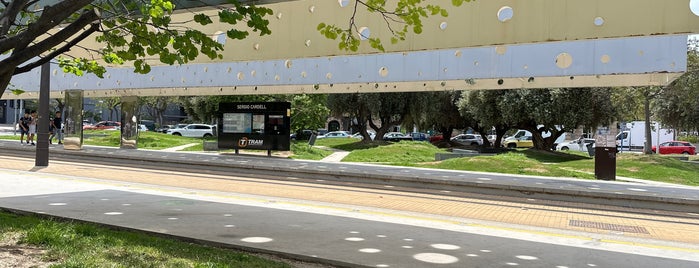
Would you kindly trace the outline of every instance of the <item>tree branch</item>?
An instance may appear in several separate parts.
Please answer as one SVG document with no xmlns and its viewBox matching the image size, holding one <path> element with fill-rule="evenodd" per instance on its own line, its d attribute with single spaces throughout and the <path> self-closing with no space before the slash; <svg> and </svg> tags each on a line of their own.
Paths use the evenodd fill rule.
<svg viewBox="0 0 699 268">
<path fill-rule="evenodd" d="M 14 0 L 9 3 L 5 3 L 6 8 L 0 16 L 0 38 L 5 39 L 14 21 L 17 16 L 22 10 L 22 9 L 28 0 Z M 7 51 L 0 48 L 0 52 Z"/>
<path fill-rule="evenodd" d="M 41 16 L 36 22 L 29 24 L 27 30 L 17 35 L 19 38 L 13 47 L 15 51 L 22 50 L 26 48 L 37 38 L 62 23 L 74 13 L 93 2 L 92 0 L 63 0 L 52 6 L 45 6 Z M 67 26 L 69 27 L 78 22 L 76 21 Z M 85 11 L 81 16 L 86 15 Z M 95 13 L 94 9 L 91 13 Z M 68 38 L 67 36 L 64 40 Z"/>
<path fill-rule="evenodd" d="M 14 75 L 15 75 L 31 71 L 33 69 L 40 66 L 61 54 L 70 51 L 70 49 L 83 40 L 88 37 L 99 29 L 99 23 L 93 23 L 87 30 L 82 33 L 77 37 L 64 45 L 60 48 L 52 52 L 33 63 L 25 65 L 19 68 L 15 68 Z"/>
<path fill-rule="evenodd" d="M 94 10 L 87 10 L 78 19 L 54 35 L 30 47 L 23 49 L 15 49 L 12 55 L 4 60 L 0 61 L 7 66 L 18 66 L 36 56 L 57 46 L 61 43 L 68 39 L 76 33 L 82 30 L 86 26 L 100 19 Z"/>
</svg>

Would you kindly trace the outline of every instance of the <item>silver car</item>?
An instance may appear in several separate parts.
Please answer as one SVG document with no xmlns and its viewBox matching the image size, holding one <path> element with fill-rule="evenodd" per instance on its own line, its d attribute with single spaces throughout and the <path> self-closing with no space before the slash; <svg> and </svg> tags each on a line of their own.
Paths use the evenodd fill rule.
<svg viewBox="0 0 699 268">
<path fill-rule="evenodd" d="M 483 141 L 481 136 L 476 134 L 460 134 L 451 138 L 451 141 L 459 143 L 465 145 L 478 146 L 483 145 Z"/>
</svg>

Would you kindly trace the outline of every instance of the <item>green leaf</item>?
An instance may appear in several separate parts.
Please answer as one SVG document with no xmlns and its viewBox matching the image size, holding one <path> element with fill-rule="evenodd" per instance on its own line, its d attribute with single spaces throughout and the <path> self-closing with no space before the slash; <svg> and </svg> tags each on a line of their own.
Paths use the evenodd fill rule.
<svg viewBox="0 0 699 268">
<path fill-rule="evenodd" d="M 446 9 L 442 9 L 440 14 L 441 14 L 442 17 L 448 17 L 448 11 Z"/>
<path fill-rule="evenodd" d="M 210 17 L 204 14 L 196 14 L 194 17 L 194 21 L 202 25 L 207 25 L 213 23 L 213 22 Z"/>
</svg>

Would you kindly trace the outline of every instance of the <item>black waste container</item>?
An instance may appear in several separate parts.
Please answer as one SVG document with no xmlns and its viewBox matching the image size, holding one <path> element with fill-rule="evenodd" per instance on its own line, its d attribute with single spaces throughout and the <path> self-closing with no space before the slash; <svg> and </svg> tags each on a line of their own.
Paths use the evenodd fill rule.
<svg viewBox="0 0 699 268">
<path fill-rule="evenodd" d="M 616 155 L 617 151 L 615 147 L 596 147 L 594 152 L 595 156 L 595 177 L 600 180 L 615 180 L 616 174 Z"/>
<path fill-rule="evenodd" d="M 592 146 L 595 144 L 591 143 L 589 143 L 586 145 L 588 153 L 590 157 L 594 157 L 595 155 L 595 148 Z"/>
</svg>

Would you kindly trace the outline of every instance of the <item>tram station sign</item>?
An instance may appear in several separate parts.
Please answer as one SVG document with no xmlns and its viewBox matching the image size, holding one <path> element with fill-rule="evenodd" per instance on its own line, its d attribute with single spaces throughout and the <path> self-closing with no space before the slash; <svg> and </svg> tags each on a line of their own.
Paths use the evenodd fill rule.
<svg viewBox="0 0 699 268">
<path fill-rule="evenodd" d="M 288 102 L 242 102 L 238 103 L 220 103 L 219 108 L 220 114 L 218 128 L 218 147 L 222 149 L 245 149 L 270 150 L 286 151 L 290 150 L 290 112 L 291 104 Z"/>
</svg>

